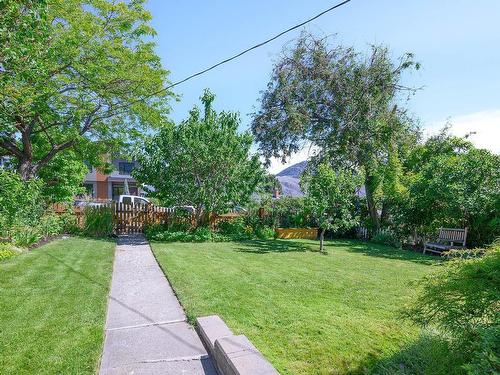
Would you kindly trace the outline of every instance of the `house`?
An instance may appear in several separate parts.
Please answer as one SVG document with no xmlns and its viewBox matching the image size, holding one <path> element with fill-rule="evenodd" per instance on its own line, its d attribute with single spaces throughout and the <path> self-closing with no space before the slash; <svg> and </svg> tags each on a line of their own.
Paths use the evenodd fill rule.
<svg viewBox="0 0 500 375">
<path fill-rule="evenodd" d="M 120 195 L 124 193 L 125 185 L 125 181 L 127 181 L 130 194 L 141 196 L 145 195 L 145 192 L 137 182 L 131 175 L 132 170 L 138 166 L 137 162 L 124 159 L 112 159 L 111 163 L 115 169 L 111 174 L 104 174 L 95 167 L 89 167 L 89 173 L 85 176 L 84 185 L 88 195 L 95 199 L 104 200 L 117 200 Z"/>
</svg>

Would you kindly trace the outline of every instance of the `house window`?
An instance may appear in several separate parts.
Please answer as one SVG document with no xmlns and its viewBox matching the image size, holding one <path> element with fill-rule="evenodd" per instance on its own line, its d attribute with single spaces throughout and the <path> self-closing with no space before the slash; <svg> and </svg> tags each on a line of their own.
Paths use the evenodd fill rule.
<svg viewBox="0 0 500 375">
<path fill-rule="evenodd" d="M 120 182 L 113 182 L 112 185 L 112 199 L 114 200 L 118 200 L 119 196 L 124 194 L 124 183 Z M 136 184 L 134 183 L 129 183 L 129 189 L 130 195 L 134 195 L 134 196 L 138 195 L 138 188 Z"/>
<path fill-rule="evenodd" d="M 134 168 L 134 163 L 130 162 L 119 162 L 119 173 L 123 175 L 130 175 L 132 171 Z"/>
</svg>

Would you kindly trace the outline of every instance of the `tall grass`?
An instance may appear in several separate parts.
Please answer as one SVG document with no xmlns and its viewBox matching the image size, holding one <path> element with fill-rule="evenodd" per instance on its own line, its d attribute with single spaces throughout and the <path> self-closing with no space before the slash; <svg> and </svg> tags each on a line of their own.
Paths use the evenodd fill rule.
<svg viewBox="0 0 500 375">
<path fill-rule="evenodd" d="M 85 224 L 83 229 L 83 233 L 88 236 L 103 237 L 111 236 L 113 233 L 113 214 L 113 208 L 109 206 L 102 206 L 100 207 L 86 207 L 85 212 Z"/>
</svg>

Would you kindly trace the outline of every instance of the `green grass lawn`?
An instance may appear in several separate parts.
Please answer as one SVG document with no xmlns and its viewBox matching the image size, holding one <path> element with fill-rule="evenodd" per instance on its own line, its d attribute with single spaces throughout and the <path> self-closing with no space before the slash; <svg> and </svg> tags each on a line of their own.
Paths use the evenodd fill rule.
<svg viewBox="0 0 500 375">
<path fill-rule="evenodd" d="M 414 295 L 414 287 L 409 284 L 417 281 L 432 269 L 437 260 L 429 256 L 356 241 L 332 241 L 327 243 L 328 256 L 316 252 L 318 245 L 317 241 L 297 240 L 278 240 L 274 241 L 252 241 L 241 243 L 152 243 L 157 258 L 180 298 L 191 320 L 199 316 L 219 314 L 236 334 L 245 334 L 277 368 L 283 374 L 353 374 L 357 373 L 412 374 L 416 373 L 435 374 L 454 373 L 454 359 L 449 353 L 446 345 L 429 336 L 420 334 L 420 330 L 400 318 L 399 312 Z"/>
<path fill-rule="evenodd" d="M 0 374 L 92 374 L 96 372 L 102 348 L 107 298 L 110 283 L 115 243 L 110 241 L 70 238 L 55 241 L 32 251 L 0 262 Z"/>
</svg>

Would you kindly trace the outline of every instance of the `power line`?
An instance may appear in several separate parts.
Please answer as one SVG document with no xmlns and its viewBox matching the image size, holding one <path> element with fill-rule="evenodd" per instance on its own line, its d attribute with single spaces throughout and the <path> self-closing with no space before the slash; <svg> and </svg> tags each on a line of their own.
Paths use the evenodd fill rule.
<svg viewBox="0 0 500 375">
<path fill-rule="evenodd" d="M 350 2 L 352 0 L 346 0 L 339 3 L 296 25 L 287 29 L 264 41 L 242 51 L 233 56 L 219 62 L 209 67 L 191 75 L 181 80 L 171 84 L 168 86 L 148 95 L 140 99 L 133 101 L 122 107 L 116 107 L 119 108 L 127 107 L 134 104 L 145 100 L 150 97 L 157 95 L 185 82 L 205 73 L 214 69 L 221 65 L 225 64 L 235 59 L 236 59 L 249 52 L 273 41 L 284 35 L 305 25 L 329 12 L 330 12 Z"/>
</svg>

